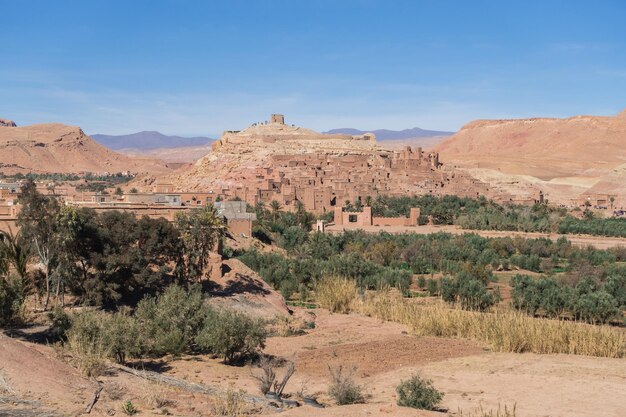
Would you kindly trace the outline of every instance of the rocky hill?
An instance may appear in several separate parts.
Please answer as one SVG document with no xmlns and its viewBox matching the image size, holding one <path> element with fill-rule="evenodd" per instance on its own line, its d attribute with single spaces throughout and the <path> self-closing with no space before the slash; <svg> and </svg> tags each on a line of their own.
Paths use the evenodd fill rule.
<svg viewBox="0 0 626 417">
<path fill-rule="evenodd" d="M 626 111 L 616 116 L 577 116 L 563 119 L 551 118 L 539 118 L 512 120 L 478 120 L 465 125 L 460 131 L 434 148 L 446 162 L 465 168 L 484 179 L 488 177 L 494 182 L 497 175 L 505 182 L 535 182 L 540 188 L 547 187 L 560 199 L 565 200 L 585 192 L 602 193 L 613 193 L 621 189 L 618 185 L 626 182 L 623 166 L 626 162 Z"/>
<path fill-rule="evenodd" d="M 464 173 L 443 169 L 436 153 L 425 152 L 419 147 L 393 150 L 380 146 L 373 134 L 352 135 L 346 134 L 324 134 L 305 128 L 286 124 L 281 121 L 255 124 L 241 131 L 225 131 L 221 138 L 213 143 L 211 152 L 201 158 L 190 168 L 165 176 L 142 177 L 132 184 L 139 189 L 148 189 L 156 182 L 172 184 L 180 191 L 203 191 L 225 200 L 236 198 L 253 205 L 261 201 L 267 203 L 277 201 L 284 207 L 295 206 L 296 202 L 301 202 L 307 210 L 314 212 L 328 211 L 345 202 L 380 194 L 392 195 L 431 194 L 487 195 L 494 198 L 503 197 L 494 195 L 485 184 Z"/>
<path fill-rule="evenodd" d="M 212 144 L 210 153 L 199 159 L 192 168 L 183 173 L 169 178 L 172 182 L 180 187 L 195 190 L 209 187 L 214 189 L 244 187 L 248 181 L 254 178 L 256 168 L 270 166 L 270 156 L 278 154 L 314 154 L 318 153 L 339 155 L 373 153 L 380 150 L 373 135 L 354 136 L 343 134 L 327 135 L 305 128 L 278 123 L 254 124 L 241 131 L 226 131 L 221 138 Z"/>
<path fill-rule="evenodd" d="M 161 174 L 169 172 L 170 168 L 163 162 L 155 159 L 141 158 L 133 158 L 114 152 L 97 143 L 88 136 L 78 127 L 59 124 L 42 124 L 20 127 L 8 124 L 0 126 L 0 171 L 7 174 L 35 172 L 33 173 L 78 173 L 82 172 L 103 173 L 114 173 L 128 171 L 132 173 L 146 173 Z"/>
<path fill-rule="evenodd" d="M 460 164 L 478 166 L 482 168 L 493 168 L 516 174 L 531 175 L 545 179 L 566 176 L 604 173 L 614 167 L 626 162 L 626 115 L 622 113 L 617 117 L 579 116 L 564 119 L 548 118 L 540 118 L 513 120 L 477 120 L 466 125 L 457 133 L 434 148 L 448 161 Z"/>
</svg>

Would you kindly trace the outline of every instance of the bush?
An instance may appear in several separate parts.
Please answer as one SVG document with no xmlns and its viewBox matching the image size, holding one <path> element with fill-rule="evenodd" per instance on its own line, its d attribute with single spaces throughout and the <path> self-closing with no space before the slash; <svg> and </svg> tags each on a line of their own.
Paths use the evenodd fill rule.
<svg viewBox="0 0 626 417">
<path fill-rule="evenodd" d="M 576 302 L 575 309 L 576 316 L 581 319 L 593 323 L 606 323 L 615 317 L 617 317 L 620 312 L 617 306 L 616 300 L 608 293 L 602 290 L 600 291 L 594 292 L 581 295 Z"/>
<path fill-rule="evenodd" d="M 142 333 L 143 328 L 142 324 L 137 321 L 137 319 L 131 316 L 125 310 L 111 315 L 106 315 L 103 325 L 101 336 L 108 347 L 110 357 L 118 363 L 124 364 L 128 358 L 135 358 L 140 357 L 145 348 L 146 341 L 145 337 Z"/>
<path fill-rule="evenodd" d="M 398 395 L 397 403 L 399 406 L 408 407 L 419 409 L 434 410 L 441 401 L 443 397 L 443 393 L 435 389 L 431 380 L 425 379 L 418 375 L 414 375 L 409 380 L 403 381 L 395 388 Z"/>
<path fill-rule="evenodd" d="M 295 365 L 294 361 L 287 361 L 287 366 L 282 378 L 278 378 L 277 370 L 281 364 L 279 360 L 264 355 L 259 362 L 259 368 L 262 372 L 258 375 L 254 374 L 251 375 L 258 381 L 259 390 L 265 395 L 271 393 L 281 397 L 285 387 L 295 371 Z"/>
<path fill-rule="evenodd" d="M 487 310 L 497 302 L 498 298 L 494 293 L 488 291 L 485 284 L 481 280 L 475 279 L 470 275 L 466 273 L 461 273 L 453 279 L 447 278 L 442 278 L 441 283 L 441 294 L 444 301 L 451 303 L 457 304 L 462 308 L 466 310 L 472 310 L 483 311 Z"/>
<path fill-rule="evenodd" d="M 23 284 L 21 280 L 17 278 L 9 278 L 6 280 L 0 277 L 0 326 L 6 326 L 20 322 L 22 318 L 24 298 L 23 293 Z"/>
<path fill-rule="evenodd" d="M 334 369 L 329 366 L 329 371 L 331 375 L 331 385 L 329 386 L 328 393 L 335 401 L 339 405 L 343 405 L 363 403 L 365 402 L 365 398 L 362 392 L 362 387 L 354 381 L 353 375 L 356 370 L 355 366 L 347 370 L 341 365 Z"/>
<path fill-rule="evenodd" d="M 64 311 L 63 307 L 57 305 L 48 313 L 48 317 L 50 321 L 50 333 L 53 341 L 66 340 L 67 336 L 67 333 L 71 327 L 71 316 Z"/>
<path fill-rule="evenodd" d="M 205 322 L 203 327 L 196 338 L 196 341 L 200 349 L 222 356 L 225 362 L 231 364 L 235 363 L 247 357 L 257 354 L 264 346 L 267 335 L 263 322 L 252 318 L 242 313 L 226 310 L 212 312 Z"/>
<path fill-rule="evenodd" d="M 352 303 L 356 298 L 358 293 L 356 281 L 338 277 L 326 277 L 319 281 L 315 288 L 315 297 L 320 306 L 328 309 L 332 312 L 342 313 L 346 314 L 350 312 Z"/>
<path fill-rule="evenodd" d="M 421 289 L 425 289 L 426 287 L 426 278 L 422 276 L 420 276 L 419 278 L 418 276 L 418 281 L 417 283 L 419 288 Z"/>
<path fill-rule="evenodd" d="M 64 345 L 66 350 L 74 360 L 78 368 L 82 370 L 87 376 L 95 376 L 104 369 L 106 359 L 111 359 L 119 363 L 124 363 L 128 357 L 139 357 L 144 349 L 145 340 L 141 333 L 141 325 L 135 318 L 123 312 L 112 314 L 100 312 L 84 312 L 71 317 L 71 327 L 66 331 L 67 339 Z"/>
<path fill-rule="evenodd" d="M 429 293 L 431 296 L 435 296 L 439 295 L 439 284 L 437 280 L 431 278 L 427 280 L 427 289 Z"/>
<path fill-rule="evenodd" d="M 199 286 L 194 286 L 188 291 L 177 285 L 169 286 L 161 295 L 154 297 L 146 297 L 139 304 L 136 311 L 136 316 L 141 325 L 143 334 L 147 342 L 146 353 L 156 356 L 168 354 L 178 355 L 190 349 L 198 332 L 202 329 L 205 318 L 211 315 L 211 310 L 205 303 Z"/>
</svg>

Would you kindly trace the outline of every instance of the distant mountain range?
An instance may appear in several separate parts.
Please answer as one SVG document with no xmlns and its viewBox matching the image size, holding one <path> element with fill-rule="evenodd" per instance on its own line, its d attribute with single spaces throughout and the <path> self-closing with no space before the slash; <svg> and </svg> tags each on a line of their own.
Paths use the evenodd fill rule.
<svg viewBox="0 0 626 417">
<path fill-rule="evenodd" d="M 377 141 L 396 140 L 418 138 L 440 137 L 453 135 L 456 132 L 441 131 L 427 130 L 416 127 L 397 131 L 385 129 L 380 129 L 371 131 L 363 131 L 352 128 L 342 128 L 329 130 L 329 131 L 323 133 L 336 134 L 343 134 L 358 135 L 366 133 L 375 133 Z"/>
<path fill-rule="evenodd" d="M 192 137 L 168 136 L 156 131 L 144 131 L 126 135 L 117 135 L 95 134 L 91 136 L 95 141 L 108 148 L 116 151 L 123 150 L 133 150 L 146 151 L 158 149 L 172 149 L 176 148 L 208 145 L 216 139 L 206 137 Z M 364 131 L 352 128 L 333 129 L 323 133 L 336 134 L 343 134 L 358 135 L 371 132 L 376 135 L 377 140 L 382 141 L 394 141 L 406 139 L 433 138 L 440 138 L 450 136 L 455 132 L 427 130 L 415 127 L 415 128 L 397 131 L 385 129 L 380 129 L 372 131 Z"/>
<path fill-rule="evenodd" d="M 108 148 L 114 150 L 131 149 L 146 150 L 168 148 L 177 148 L 182 147 L 207 145 L 215 139 L 207 137 L 191 137 L 169 136 L 156 131 L 143 131 L 141 132 L 125 135 L 115 135 L 95 134 L 91 136 L 95 141 Z"/>
</svg>

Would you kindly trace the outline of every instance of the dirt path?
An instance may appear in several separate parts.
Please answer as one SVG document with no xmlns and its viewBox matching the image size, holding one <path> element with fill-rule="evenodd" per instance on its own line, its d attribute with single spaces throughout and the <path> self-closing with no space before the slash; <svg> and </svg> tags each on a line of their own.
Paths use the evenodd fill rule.
<svg viewBox="0 0 626 417">
<path fill-rule="evenodd" d="M 398 226 L 358 226 L 344 225 L 342 226 L 332 225 L 326 227 L 326 230 L 332 233 L 336 233 L 346 230 L 363 230 L 369 232 L 376 232 L 383 231 L 396 234 L 401 233 L 407 233 L 428 234 L 442 232 L 459 235 L 467 233 L 474 233 L 484 237 L 509 237 L 520 236 L 526 238 L 548 238 L 552 240 L 556 240 L 561 237 L 565 237 L 574 245 L 583 247 L 588 245 L 592 245 L 599 249 L 606 249 L 614 247 L 626 247 L 626 238 L 610 237 L 605 237 L 589 235 L 565 235 L 553 233 L 540 233 L 508 231 L 497 231 L 475 230 L 462 229 L 457 226 L 450 225 L 440 226 L 427 225 L 414 227 Z"/>
</svg>

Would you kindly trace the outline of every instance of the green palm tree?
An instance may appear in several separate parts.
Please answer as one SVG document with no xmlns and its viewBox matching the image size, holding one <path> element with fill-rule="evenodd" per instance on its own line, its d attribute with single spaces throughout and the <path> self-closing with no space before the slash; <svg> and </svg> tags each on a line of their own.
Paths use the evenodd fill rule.
<svg viewBox="0 0 626 417">
<path fill-rule="evenodd" d="M 257 215 L 258 220 L 262 220 L 266 218 L 267 210 L 267 208 L 265 202 L 261 201 L 260 201 L 255 204 L 255 208 L 254 208 Z"/>
<path fill-rule="evenodd" d="M 274 200 L 270 203 L 270 207 L 272 211 L 273 217 L 273 221 L 276 222 L 277 218 L 279 213 L 282 208 L 282 206 L 278 201 Z"/>
<path fill-rule="evenodd" d="M 4 273 L 8 272 L 9 265 L 13 266 L 14 270 L 23 281 L 26 278 L 27 272 L 27 266 L 32 256 L 31 248 L 18 232 L 15 236 L 10 229 L 8 232 L 0 232 L 0 273 L 2 273 L 4 262 Z"/>
<path fill-rule="evenodd" d="M 185 273 L 190 278 L 200 279 L 208 265 L 210 253 L 216 249 L 219 253 L 220 244 L 226 233 L 226 227 L 222 219 L 213 205 L 209 204 L 203 208 L 191 210 L 186 213 L 177 213 L 175 220 L 176 226 L 180 232 L 185 250 Z"/>
</svg>

